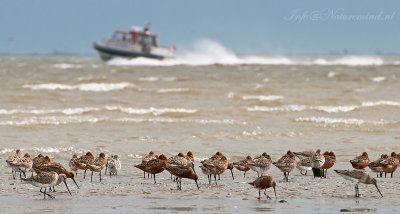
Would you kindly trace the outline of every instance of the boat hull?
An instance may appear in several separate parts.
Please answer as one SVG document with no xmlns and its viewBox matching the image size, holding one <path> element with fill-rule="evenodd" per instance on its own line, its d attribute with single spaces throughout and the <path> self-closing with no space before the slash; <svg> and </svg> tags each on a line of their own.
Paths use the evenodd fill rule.
<svg viewBox="0 0 400 214">
<path fill-rule="evenodd" d="M 96 50 L 99 54 L 101 58 L 103 61 L 107 61 L 113 58 L 121 57 L 124 58 L 136 58 L 141 57 L 155 59 L 161 60 L 171 56 L 165 55 L 157 54 L 141 52 L 140 51 L 136 51 L 132 49 L 120 48 L 106 45 L 101 43 L 95 42 L 93 45 Z"/>
</svg>

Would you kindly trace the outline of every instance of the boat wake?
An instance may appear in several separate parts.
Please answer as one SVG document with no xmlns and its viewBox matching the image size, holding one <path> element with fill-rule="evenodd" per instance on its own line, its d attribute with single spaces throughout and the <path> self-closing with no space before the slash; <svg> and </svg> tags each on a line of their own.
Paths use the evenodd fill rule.
<svg viewBox="0 0 400 214">
<path fill-rule="evenodd" d="M 133 59 L 115 58 L 107 62 L 107 64 L 117 66 L 174 66 L 178 65 L 199 66 L 214 65 L 218 64 L 225 65 L 311 65 L 330 66 L 334 65 L 355 66 L 377 66 L 389 64 L 400 64 L 400 61 L 387 61 L 380 57 L 376 56 L 353 56 L 331 57 L 297 57 L 275 56 L 250 55 L 246 56 L 240 56 L 217 42 L 209 39 L 202 39 L 195 43 L 190 50 L 184 50 L 177 53 L 175 58 L 160 60 L 139 57 Z"/>
</svg>

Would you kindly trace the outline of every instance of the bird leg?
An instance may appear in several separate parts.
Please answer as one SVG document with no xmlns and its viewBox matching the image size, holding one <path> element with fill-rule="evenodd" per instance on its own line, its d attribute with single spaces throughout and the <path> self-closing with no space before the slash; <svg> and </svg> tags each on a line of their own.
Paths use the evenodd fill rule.
<svg viewBox="0 0 400 214">
<path fill-rule="evenodd" d="M 92 170 L 91 177 L 91 183 L 92 181 L 93 171 Z"/>
<path fill-rule="evenodd" d="M 84 180 L 85 178 L 85 177 L 87 169 L 85 169 L 84 174 Z"/>
<path fill-rule="evenodd" d="M 266 190 L 265 189 L 264 194 L 267 198 L 267 199 L 272 200 L 272 198 L 266 194 Z"/>
<path fill-rule="evenodd" d="M 102 174 L 101 171 L 101 169 L 99 173 L 100 179 L 100 183 L 102 179 L 101 174 Z"/>
<path fill-rule="evenodd" d="M 259 201 L 261 198 L 261 190 L 259 188 L 259 195 L 260 196 L 256 197 Z"/>
<path fill-rule="evenodd" d="M 44 197 L 45 200 L 46 195 L 52 199 L 56 198 L 55 197 L 47 193 L 46 194 L 46 189 L 45 187 L 43 192 L 41 188 L 40 192 L 43 193 Z"/>
<path fill-rule="evenodd" d="M 152 174 L 152 175 L 154 179 L 154 182 L 156 185 L 156 181 L 155 174 Z"/>
<path fill-rule="evenodd" d="M 215 184 L 218 185 L 217 182 L 216 175 L 214 173 Z"/>
<path fill-rule="evenodd" d="M 354 197 L 359 197 L 359 193 L 358 184 L 355 185 L 356 196 Z"/>
</svg>

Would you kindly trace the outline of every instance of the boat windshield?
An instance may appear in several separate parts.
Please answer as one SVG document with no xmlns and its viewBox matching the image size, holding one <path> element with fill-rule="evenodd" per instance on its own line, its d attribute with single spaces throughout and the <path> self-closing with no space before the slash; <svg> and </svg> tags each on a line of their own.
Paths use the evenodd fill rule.
<svg viewBox="0 0 400 214">
<path fill-rule="evenodd" d="M 157 37 L 155 35 L 151 35 L 140 33 L 139 32 L 137 39 L 138 43 L 142 45 L 158 46 Z"/>
</svg>

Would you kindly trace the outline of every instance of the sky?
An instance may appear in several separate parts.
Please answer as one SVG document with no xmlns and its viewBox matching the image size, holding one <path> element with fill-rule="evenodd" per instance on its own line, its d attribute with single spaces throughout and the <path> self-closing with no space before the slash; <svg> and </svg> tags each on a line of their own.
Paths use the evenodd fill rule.
<svg viewBox="0 0 400 214">
<path fill-rule="evenodd" d="M 0 0 L 0 53 L 19 54 L 47 54 L 56 51 L 89 55 L 95 54 L 92 45 L 94 41 L 109 38 L 114 30 L 128 30 L 134 25 L 141 25 L 151 21 L 151 30 L 159 34 L 161 44 L 167 46 L 173 44 L 180 50 L 190 49 L 198 40 L 207 39 L 217 42 L 238 54 L 295 55 L 305 55 L 346 53 L 362 55 L 374 55 L 378 53 L 400 55 L 400 1 L 396 0 L 379 1 L 365 0 L 338 0 L 332 1 L 312 0 L 275 1 L 265 0 L 204 0 L 200 1 L 180 0 L 78 0 Z"/>
</svg>

